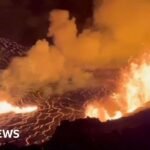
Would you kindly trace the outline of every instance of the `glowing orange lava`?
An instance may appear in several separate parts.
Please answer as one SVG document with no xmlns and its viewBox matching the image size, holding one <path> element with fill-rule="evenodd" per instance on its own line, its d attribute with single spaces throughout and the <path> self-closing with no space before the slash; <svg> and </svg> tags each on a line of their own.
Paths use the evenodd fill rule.
<svg viewBox="0 0 150 150">
<path fill-rule="evenodd" d="M 38 109 L 37 106 L 33 106 L 23 107 L 14 106 L 11 104 L 5 101 L 1 101 L 3 102 L 0 102 L 0 114 L 11 113 L 11 112 L 19 114 L 17 113 L 30 113 L 36 111 Z"/>
<path fill-rule="evenodd" d="M 95 100 L 89 103 L 86 108 L 85 115 L 89 117 L 99 118 L 102 121 L 117 119 L 135 112 L 141 108 L 144 109 L 148 108 L 147 107 L 147 103 L 150 102 L 150 55 L 143 55 L 138 62 L 132 62 L 129 66 L 129 68 L 125 69 L 122 73 L 121 79 L 119 82 L 117 92 L 113 93 L 110 97 L 104 100 Z"/>
</svg>

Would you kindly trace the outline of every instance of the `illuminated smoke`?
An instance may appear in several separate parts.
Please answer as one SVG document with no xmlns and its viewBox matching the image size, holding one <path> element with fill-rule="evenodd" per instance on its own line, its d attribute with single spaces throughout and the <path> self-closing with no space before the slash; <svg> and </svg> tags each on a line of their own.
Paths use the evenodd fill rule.
<svg viewBox="0 0 150 150">
<path fill-rule="evenodd" d="M 9 66 L 9 68 L 4 71 L 1 76 L 1 86 L 2 91 L 6 92 L 13 96 L 24 96 L 28 90 L 42 90 L 44 95 L 48 95 L 52 93 L 62 93 L 67 91 L 85 87 L 98 86 L 93 78 L 92 73 L 87 72 L 86 70 L 103 68 L 113 68 L 120 67 L 127 63 L 128 59 L 137 55 L 149 47 L 150 39 L 150 32 L 149 28 L 150 24 L 149 17 L 150 19 L 150 3 L 146 0 L 104 0 L 103 5 L 99 4 L 99 1 L 95 1 L 94 18 L 93 26 L 83 30 L 82 33 L 78 34 L 75 18 L 70 18 L 69 12 L 64 10 L 53 10 L 50 14 L 50 26 L 48 32 L 48 36 L 53 38 L 54 45 L 48 43 L 45 39 L 37 41 L 35 45 L 29 50 L 26 57 L 21 58 L 17 57 L 13 59 Z"/>
<path fill-rule="evenodd" d="M 117 66 L 119 67 L 126 63 L 129 58 L 136 56 L 140 53 L 144 53 L 142 52 L 146 49 L 149 49 L 150 45 L 150 29 L 149 31 L 150 22 L 149 17 L 150 19 L 150 2 L 147 0 L 104 0 L 102 5 L 99 5 L 99 0 L 96 1 L 96 6 L 94 18 L 94 23 L 97 30 L 101 30 L 102 39 L 102 49 L 101 49 L 104 53 L 103 57 L 100 59 L 105 65 L 112 66 Z"/>
</svg>

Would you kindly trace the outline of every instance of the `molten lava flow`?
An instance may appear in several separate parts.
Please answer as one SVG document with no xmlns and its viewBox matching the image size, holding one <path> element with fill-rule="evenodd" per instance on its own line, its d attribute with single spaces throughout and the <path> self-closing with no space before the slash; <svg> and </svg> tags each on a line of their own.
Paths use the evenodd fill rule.
<svg viewBox="0 0 150 150">
<path fill-rule="evenodd" d="M 37 110 L 37 106 L 33 106 L 23 107 L 14 106 L 11 104 L 5 101 L 1 102 L 0 103 L 0 114 L 9 113 L 13 112 L 14 113 L 18 113 L 16 114 L 21 113 L 28 113 L 33 112 Z"/>
<path fill-rule="evenodd" d="M 116 111 L 112 114 L 109 113 L 107 109 L 103 106 L 102 105 L 100 100 L 100 103 L 97 99 L 97 101 L 94 101 L 88 104 L 86 108 L 86 112 L 85 113 L 86 117 L 97 118 L 101 119 L 99 120 L 103 122 L 104 122 L 108 120 L 113 120 L 121 118 L 123 115 L 120 111 Z"/>
<path fill-rule="evenodd" d="M 118 86 L 117 92 L 113 93 L 107 100 L 96 100 L 92 102 L 87 105 L 85 115 L 89 117 L 93 117 L 98 118 L 102 121 L 117 119 L 135 112 L 140 109 L 143 108 L 147 108 L 147 104 L 150 100 L 150 55 L 143 55 L 137 63 L 133 62 L 128 66 L 130 67 L 126 69 L 122 72 L 122 76 Z"/>
</svg>

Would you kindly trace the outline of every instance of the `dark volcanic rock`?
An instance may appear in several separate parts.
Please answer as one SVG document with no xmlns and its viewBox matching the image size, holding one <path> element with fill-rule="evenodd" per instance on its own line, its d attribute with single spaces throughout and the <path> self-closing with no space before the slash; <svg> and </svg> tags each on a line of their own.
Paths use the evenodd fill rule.
<svg viewBox="0 0 150 150">
<path fill-rule="evenodd" d="M 8 39 L 7 39 L 0 37 L 0 69 L 5 69 L 9 64 L 13 57 L 19 56 L 22 57 L 26 55 L 26 52 L 29 48 L 23 46 L 19 44 Z"/>
<path fill-rule="evenodd" d="M 128 150 L 130 149 L 135 150 L 139 150 L 137 149 L 143 150 L 150 149 L 150 141 L 149 143 L 150 135 L 150 112 L 149 110 L 147 111 L 141 112 L 133 116 L 128 117 L 113 121 L 111 121 L 104 123 L 99 122 L 97 119 L 80 119 L 73 122 L 65 121 L 62 122 L 61 126 L 58 127 L 53 137 L 48 145 L 48 147 L 52 149 L 53 150 L 86 150 L 113 150 L 111 149 Z"/>
</svg>

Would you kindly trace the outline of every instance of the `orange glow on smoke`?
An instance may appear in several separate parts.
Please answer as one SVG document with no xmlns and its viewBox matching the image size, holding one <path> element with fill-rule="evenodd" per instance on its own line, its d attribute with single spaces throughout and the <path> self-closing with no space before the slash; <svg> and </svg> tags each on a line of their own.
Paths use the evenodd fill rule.
<svg viewBox="0 0 150 150">
<path fill-rule="evenodd" d="M 11 113 L 17 113 L 15 114 L 24 113 L 30 113 L 36 111 L 38 109 L 37 106 L 33 106 L 23 107 L 14 106 L 11 104 L 5 101 L 1 102 L 0 103 L 0 114 Z"/>
<path fill-rule="evenodd" d="M 85 115 L 89 117 L 99 118 L 102 121 L 112 120 L 121 118 L 121 117 L 129 115 L 141 109 L 145 109 L 148 107 L 147 103 L 150 102 L 150 55 L 143 55 L 137 63 L 133 62 L 128 66 L 130 67 L 126 69 L 122 72 L 122 76 L 118 86 L 117 92 L 113 93 L 110 97 L 104 100 L 95 100 L 89 103 L 86 108 Z"/>
</svg>

